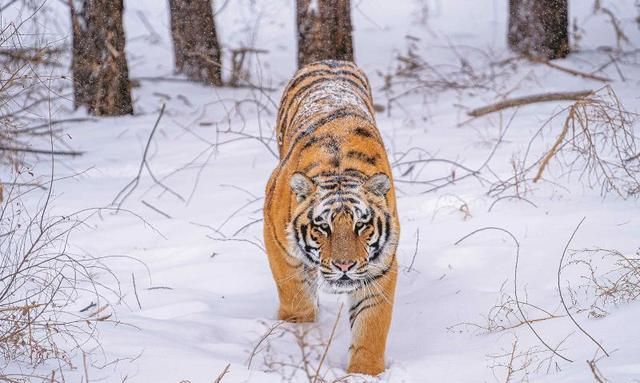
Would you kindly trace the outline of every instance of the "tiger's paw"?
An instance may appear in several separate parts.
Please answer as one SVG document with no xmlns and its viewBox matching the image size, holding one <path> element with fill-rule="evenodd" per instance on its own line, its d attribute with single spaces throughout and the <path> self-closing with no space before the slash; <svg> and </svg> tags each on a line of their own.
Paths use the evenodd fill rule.
<svg viewBox="0 0 640 383">
<path fill-rule="evenodd" d="M 281 320 L 293 323 L 304 323 L 315 322 L 316 317 L 316 313 L 314 309 L 293 312 L 293 311 L 280 308 L 278 312 L 278 319 Z"/>
<path fill-rule="evenodd" d="M 347 371 L 347 373 L 352 374 L 363 374 L 368 375 L 375 376 L 379 375 L 385 371 L 385 368 L 383 359 L 375 360 L 362 360 L 352 359 L 349 364 Z"/>
</svg>

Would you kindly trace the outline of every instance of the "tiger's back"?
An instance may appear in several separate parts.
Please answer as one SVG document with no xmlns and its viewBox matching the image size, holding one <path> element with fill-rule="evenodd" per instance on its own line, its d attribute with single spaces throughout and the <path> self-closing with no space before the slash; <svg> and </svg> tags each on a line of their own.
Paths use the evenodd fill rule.
<svg viewBox="0 0 640 383">
<path fill-rule="evenodd" d="M 277 121 L 278 142 L 281 156 L 290 146 L 296 142 L 296 137 L 302 137 L 306 134 L 312 134 L 315 125 L 322 125 L 335 119 L 351 116 L 362 119 L 375 126 L 374 114 L 370 87 L 367 77 L 360 69 L 350 62 L 336 61 L 321 61 L 304 67 L 297 72 L 286 87 L 281 100 Z"/>
<path fill-rule="evenodd" d="M 274 172 L 272 177 L 286 178 L 298 170 L 312 177 L 322 173 L 358 170 L 369 176 L 379 171 L 391 175 L 390 168 L 381 135 L 376 126 L 370 84 L 364 72 L 351 62 L 327 60 L 308 65 L 297 71 L 284 90 L 278 113 L 276 126 L 280 163 Z M 272 185 L 267 190 L 267 199 L 274 193 L 279 197 L 285 197 Z M 291 194 L 288 187 L 283 187 L 282 193 Z M 395 202 L 395 194 L 389 199 Z"/>
</svg>

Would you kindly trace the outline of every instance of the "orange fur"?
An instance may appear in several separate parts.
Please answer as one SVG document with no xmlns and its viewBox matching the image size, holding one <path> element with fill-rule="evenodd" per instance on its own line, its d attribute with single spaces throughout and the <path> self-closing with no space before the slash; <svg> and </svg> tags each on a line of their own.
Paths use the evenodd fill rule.
<svg viewBox="0 0 640 383">
<path fill-rule="evenodd" d="M 377 263 L 369 262 L 366 238 L 373 236 L 377 226 L 371 224 L 358 231 L 353 229 L 357 219 L 345 213 L 338 213 L 331 223 L 331 235 L 324 235 L 317 229 L 311 229 L 321 251 L 317 267 L 330 268 L 332 264 L 356 262 L 362 270 L 380 273 L 351 292 L 352 345 L 348 372 L 376 375 L 384 371 L 384 355 L 391 318 L 397 272 L 395 252 L 399 227 L 391 170 L 380 134 L 375 124 L 370 87 L 367 78 L 361 70 L 349 62 L 325 61 L 306 66 L 297 72 L 284 91 L 278 115 L 277 130 L 280 160 L 267 184 L 264 211 L 264 237 L 270 265 L 276 284 L 280 302 L 278 319 L 296 322 L 309 322 L 315 320 L 317 310 L 315 292 L 319 271 L 295 251 L 291 232 L 292 220 L 313 202 L 293 192 L 291 184 L 293 175 L 299 173 L 316 182 L 323 175 L 356 174 L 364 180 L 372 180 L 375 174 L 384 174 L 391 185 L 384 195 L 374 193 L 375 185 L 367 189 L 366 181 L 358 190 L 362 198 L 379 207 L 389 219 L 385 229 L 391 231 L 384 254 Z"/>
</svg>

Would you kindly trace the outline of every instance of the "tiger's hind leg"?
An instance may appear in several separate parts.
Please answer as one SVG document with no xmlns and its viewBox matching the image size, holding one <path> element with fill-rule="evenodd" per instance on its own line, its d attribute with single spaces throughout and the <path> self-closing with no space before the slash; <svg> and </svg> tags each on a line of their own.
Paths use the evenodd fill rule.
<svg viewBox="0 0 640 383">
<path fill-rule="evenodd" d="M 265 239 L 266 249 L 270 266 L 277 288 L 280 304 L 278 312 L 278 319 L 290 322 L 311 322 L 315 321 L 317 312 L 315 291 L 316 281 L 315 272 L 300 261 L 288 255 L 272 235 L 268 222 L 265 222 Z"/>
<path fill-rule="evenodd" d="M 391 321 L 394 296 L 397 274 L 397 265 L 395 258 L 384 275 L 352 293 L 350 297 L 351 305 L 349 312 L 352 332 L 352 344 L 350 348 L 350 359 L 347 372 L 366 374 L 375 376 L 385 371 L 384 361 L 387 336 Z"/>
</svg>

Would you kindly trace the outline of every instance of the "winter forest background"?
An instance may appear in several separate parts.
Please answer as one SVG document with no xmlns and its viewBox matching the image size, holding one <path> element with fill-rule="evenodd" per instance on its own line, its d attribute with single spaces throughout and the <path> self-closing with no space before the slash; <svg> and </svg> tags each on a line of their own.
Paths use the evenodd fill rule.
<svg viewBox="0 0 640 383">
<path fill-rule="evenodd" d="M 1 0 L 0 17 L 0 382 L 581 382 L 640 383 L 640 205 L 640 141 L 637 115 L 640 104 L 640 2 L 633 0 L 215 0 Z M 370 76 L 379 125 L 393 166 L 402 228 L 398 257 L 401 269 L 387 354 L 388 370 L 378 378 L 345 376 L 349 330 L 337 296 L 323 296 L 319 321 L 311 326 L 276 322 L 277 297 L 262 244 L 261 208 L 266 180 L 277 161 L 273 127 L 281 91 L 298 66 L 323 58 L 354 60 Z"/>
</svg>

